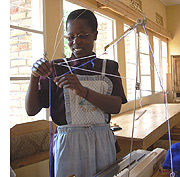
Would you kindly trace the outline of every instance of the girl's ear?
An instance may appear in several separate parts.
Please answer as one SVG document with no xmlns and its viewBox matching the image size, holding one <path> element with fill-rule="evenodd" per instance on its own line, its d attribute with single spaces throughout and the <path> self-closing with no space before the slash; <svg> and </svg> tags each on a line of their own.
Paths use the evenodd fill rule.
<svg viewBox="0 0 180 177">
<path fill-rule="evenodd" d="M 95 31 L 93 32 L 94 36 L 94 40 L 97 40 L 98 31 Z"/>
</svg>

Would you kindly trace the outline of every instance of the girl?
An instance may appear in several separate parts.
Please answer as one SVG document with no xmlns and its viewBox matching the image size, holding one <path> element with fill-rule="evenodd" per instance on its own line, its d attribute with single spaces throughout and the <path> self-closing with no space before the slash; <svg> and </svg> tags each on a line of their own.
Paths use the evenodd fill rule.
<svg viewBox="0 0 180 177">
<path fill-rule="evenodd" d="M 127 102 L 123 89 L 121 79 L 117 77 L 107 76 L 104 74 L 107 73 L 119 76 L 118 69 L 118 65 L 115 61 L 98 59 L 93 51 L 94 42 L 97 38 L 97 20 L 95 16 L 91 11 L 84 9 L 79 9 L 70 13 L 67 19 L 66 26 L 68 44 L 72 52 L 72 56 L 67 60 L 65 65 L 63 59 L 54 60 L 50 63 L 44 59 L 40 59 L 33 65 L 31 78 L 29 88 L 26 97 L 26 110 L 29 115 L 35 115 L 44 107 L 48 107 L 48 75 L 52 80 L 52 90 L 51 115 L 53 120 L 58 126 L 53 141 L 53 161 L 54 159 L 53 174 L 56 177 L 66 177 L 73 174 L 78 177 L 91 177 L 104 168 L 116 160 L 115 138 L 111 130 L 109 125 L 111 114 L 116 114 L 120 112 L 121 104 Z M 80 60 L 74 60 L 78 58 L 85 58 Z M 93 72 L 86 71 L 88 70 L 95 71 Z M 93 73 L 96 72 L 101 74 Z"/>
</svg>

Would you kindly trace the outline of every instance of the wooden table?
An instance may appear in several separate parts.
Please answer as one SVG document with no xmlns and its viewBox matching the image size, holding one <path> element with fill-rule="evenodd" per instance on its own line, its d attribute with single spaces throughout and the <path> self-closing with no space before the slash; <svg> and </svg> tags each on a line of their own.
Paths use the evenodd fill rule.
<svg viewBox="0 0 180 177">
<path fill-rule="evenodd" d="M 137 120 L 135 120 L 134 127 L 134 129 L 133 150 L 138 149 L 146 149 L 152 145 L 161 137 L 166 133 L 167 133 L 167 127 L 165 115 L 165 105 L 163 104 L 151 104 L 153 105 L 149 105 L 145 106 L 141 109 L 136 110 L 136 116 L 140 115 L 145 109 L 147 111 Z M 121 128 L 122 126 L 122 130 L 116 131 L 115 134 L 119 143 L 121 150 L 117 157 L 120 158 L 129 153 L 132 134 L 133 116 L 133 110 L 120 114 L 120 115 L 113 118 L 112 117 L 112 122 L 118 124 Z M 171 128 L 173 127 L 180 122 L 180 104 L 168 104 L 168 108 L 170 127 Z"/>
</svg>

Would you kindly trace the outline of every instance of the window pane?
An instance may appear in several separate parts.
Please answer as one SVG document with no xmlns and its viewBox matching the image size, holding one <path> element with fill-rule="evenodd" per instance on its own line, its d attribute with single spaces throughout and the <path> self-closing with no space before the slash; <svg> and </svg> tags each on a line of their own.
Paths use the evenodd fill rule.
<svg viewBox="0 0 180 177">
<path fill-rule="evenodd" d="M 168 73 L 168 69 L 167 58 L 162 58 L 162 63 L 163 69 L 162 67 L 163 71 L 163 88 L 165 91 L 167 86 L 166 83 L 166 74 Z"/>
<path fill-rule="evenodd" d="M 142 53 L 149 54 L 149 46 L 148 42 L 147 37 L 144 33 L 140 33 L 140 52 Z"/>
<path fill-rule="evenodd" d="M 101 58 L 106 59 L 116 60 L 115 57 L 115 50 L 116 46 L 110 46 L 108 49 L 106 54 L 102 54 L 104 53 L 104 47 L 108 44 L 113 41 L 114 38 L 113 37 L 114 32 L 113 31 L 113 20 L 105 16 L 98 13 L 95 13 L 96 16 L 98 21 L 98 34 L 97 39 L 95 43 L 96 47 L 95 48 L 97 56 Z"/>
<path fill-rule="evenodd" d="M 149 45 L 147 37 L 144 33 L 140 33 L 140 59 L 141 75 L 141 83 L 142 97 L 151 95 L 151 79 L 150 62 L 149 49 Z"/>
<path fill-rule="evenodd" d="M 113 28 L 114 20 L 97 12 L 94 12 L 98 22 L 98 34 L 96 42 L 95 40 L 94 51 L 97 55 L 97 57 L 101 57 L 100 58 L 116 60 L 117 61 L 115 53 L 116 48 L 115 47 L 108 50 L 108 53 L 104 54 L 104 47 L 108 44 L 113 41 L 113 33 L 114 35 Z M 69 14 L 71 12 L 74 10 L 78 9 L 82 9 L 83 7 L 69 2 L 64 0 L 63 8 L 64 16 L 64 26 L 65 28 L 66 24 L 66 21 Z M 69 49 L 67 39 L 64 39 L 64 52 L 67 58 L 71 56 L 71 50 Z M 66 29 L 64 28 L 64 33 L 66 34 Z"/>
<path fill-rule="evenodd" d="M 166 74 L 168 73 L 168 69 L 167 56 L 167 43 L 163 41 L 162 40 L 161 46 L 162 44 L 162 66 L 163 72 L 162 70 L 163 74 L 162 72 L 163 76 L 163 87 L 165 91 L 167 86 L 166 81 Z"/>
<path fill-rule="evenodd" d="M 162 91 L 161 85 L 162 87 L 162 81 L 160 75 L 157 74 L 157 72 L 155 72 L 155 91 L 158 92 Z"/>
<path fill-rule="evenodd" d="M 32 121 L 46 119 L 45 113 L 47 112 L 43 109 L 40 113 L 35 116 L 28 116 L 25 109 L 25 97 L 29 83 L 29 81 L 22 81 L 18 80 L 16 81 L 10 81 L 10 127 L 11 127 L 17 124 L 26 122 L 30 122 Z"/>
<path fill-rule="evenodd" d="M 42 5 L 42 0 L 33 0 L 29 1 L 21 0 L 11 0 L 10 5 L 10 24 L 12 25 L 29 28 L 32 29 L 41 31 L 43 30 Z"/>
<path fill-rule="evenodd" d="M 125 42 L 125 55 L 126 63 L 131 63 L 136 64 L 136 53 L 135 38 L 135 34 L 134 32 L 130 32 L 132 33 L 128 34 L 124 40 Z M 124 31 L 127 30 L 127 26 L 125 26 Z"/>
<path fill-rule="evenodd" d="M 149 55 L 140 54 L 140 59 L 141 71 L 141 75 L 151 75 L 150 68 L 150 59 Z"/>
<path fill-rule="evenodd" d="M 29 79 L 31 72 L 32 65 L 35 61 L 43 56 L 44 51 L 43 32 L 43 19 L 42 13 L 43 11 L 42 0 L 32 0 L 28 1 L 22 0 L 12 0 L 10 3 L 10 24 L 15 26 L 11 26 L 10 33 L 10 77 L 11 75 L 10 82 L 10 127 L 14 126 L 15 124 L 27 122 L 36 120 L 41 119 L 46 119 L 46 110 L 44 109 L 39 113 L 35 116 L 28 116 L 25 109 L 25 97 L 29 83 Z M 41 31 L 37 33 L 31 32 L 30 33 L 31 29 Z M 23 27 L 24 28 L 16 29 L 19 27 Z"/>
<path fill-rule="evenodd" d="M 151 76 L 141 76 L 141 84 L 142 96 L 146 96 L 151 95 Z"/>
<path fill-rule="evenodd" d="M 67 18 L 71 11 L 72 12 L 74 10 L 78 9 L 82 9 L 84 7 L 80 6 L 79 6 L 70 2 L 64 0 L 63 3 L 63 10 L 64 26 L 64 34 L 66 34 L 66 24 Z M 64 38 L 64 53 L 67 58 L 71 56 L 71 52 L 72 53 L 68 45 L 68 42 L 66 38 Z"/>
<path fill-rule="evenodd" d="M 126 76 L 127 94 L 127 100 L 130 101 L 135 99 L 135 88 L 136 70 L 136 54 L 135 37 L 135 32 L 133 31 L 129 34 L 128 34 L 124 40 L 125 42 L 125 50 L 126 68 Z M 140 98 L 140 94 L 138 90 L 136 94 L 136 98 Z M 128 26 L 126 25 L 124 25 L 124 30 L 125 32 L 128 28 Z"/>
<path fill-rule="evenodd" d="M 162 90 L 161 88 L 162 80 L 161 82 L 161 77 L 160 62 L 160 40 L 156 37 L 153 36 L 154 52 L 154 68 L 155 84 L 155 91 L 158 92 Z"/>
<path fill-rule="evenodd" d="M 154 61 L 155 65 L 159 66 L 160 64 L 160 52 L 159 39 L 155 37 L 153 37 L 154 52 Z"/>
<path fill-rule="evenodd" d="M 167 43 L 163 41 L 162 42 L 162 57 L 167 58 Z"/>
<path fill-rule="evenodd" d="M 43 57 L 43 35 L 41 34 L 36 34 L 24 31 L 13 29 L 11 29 L 10 32 L 10 72 L 11 76 L 30 76 L 31 72 L 32 64 L 38 59 L 42 57 Z"/>
</svg>

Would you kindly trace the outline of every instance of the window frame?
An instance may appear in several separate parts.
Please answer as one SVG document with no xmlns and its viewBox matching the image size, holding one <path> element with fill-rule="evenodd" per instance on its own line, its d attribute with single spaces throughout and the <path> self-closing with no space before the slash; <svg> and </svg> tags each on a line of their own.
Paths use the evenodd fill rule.
<svg viewBox="0 0 180 177">
<path fill-rule="evenodd" d="M 116 27 L 117 29 L 116 22 L 116 18 L 111 14 L 106 12 L 106 14 L 103 10 L 93 6 L 94 5 L 90 5 L 89 3 L 82 2 L 82 1 L 66 0 L 62 0 L 63 2 L 66 1 L 76 5 L 81 6 L 84 8 L 86 8 L 90 10 L 95 14 L 103 16 L 106 18 L 109 18 L 107 19 L 112 20 L 112 29 L 113 27 L 112 32 L 113 32 L 112 37 L 113 39 L 111 40 L 115 40 L 116 38 L 117 32 L 115 31 L 117 31 Z M 113 49 L 114 58 L 112 59 L 117 62 L 118 62 L 118 53 L 117 44 Z M 94 49 L 96 53 L 96 45 L 94 45 Z"/>
<path fill-rule="evenodd" d="M 20 30 L 21 31 L 28 32 L 34 34 L 38 34 L 42 35 L 43 41 L 42 47 L 45 54 L 46 48 L 46 26 L 45 22 L 46 18 L 45 9 L 46 5 L 45 7 L 45 0 L 40 0 L 41 6 L 39 10 L 40 12 L 42 9 L 42 30 L 33 29 L 33 28 L 24 27 L 16 25 L 13 24 L 13 26 L 10 22 L 10 29 Z M 9 78 L 10 78 L 10 82 L 13 81 L 30 81 L 31 76 L 21 75 L 11 75 L 10 73 Z M 46 111 L 44 119 L 47 120 L 49 120 L 49 110 L 47 109 L 46 108 L 45 113 Z M 8 92 L 11 93 L 11 91 Z"/>
<path fill-rule="evenodd" d="M 153 50 L 154 48 L 153 52 L 153 54 L 155 50 L 154 43 L 154 39 L 155 37 L 157 41 L 158 39 L 159 53 L 159 67 L 157 68 L 159 76 L 161 80 L 161 83 L 165 92 L 167 89 L 167 83 L 166 79 L 168 78 L 164 78 L 163 67 L 163 59 L 166 59 L 167 68 L 166 68 L 167 70 L 166 75 L 168 72 L 168 47 L 167 49 L 166 47 L 167 51 L 166 55 L 167 57 L 164 57 L 162 54 L 162 42 L 166 43 L 166 46 L 168 46 L 168 44 L 166 40 L 164 40 L 160 37 L 156 35 L 153 35 Z M 155 57 L 154 59 L 154 92 L 157 93 L 163 92 L 162 88 L 161 90 L 156 90 L 155 81 L 156 78 L 155 77 L 156 76 L 155 72 L 157 72 L 155 67 L 157 66 L 157 65 L 155 66 Z M 165 89 L 164 86 L 164 79 L 165 81 Z M 158 78 L 157 78 L 158 80 L 160 79 Z"/>
<path fill-rule="evenodd" d="M 142 77 L 145 76 L 150 76 L 150 90 L 147 91 L 151 93 L 150 94 L 143 96 L 142 97 L 142 92 L 143 90 L 137 93 L 139 94 L 136 94 L 136 98 L 135 99 L 133 95 L 131 98 L 128 98 L 128 95 L 127 96 L 128 101 L 134 101 L 136 99 L 141 99 L 145 97 L 151 96 L 152 94 L 152 77 L 150 55 L 149 45 L 147 46 L 148 48 L 148 52 L 149 50 L 148 54 L 147 54 L 143 52 L 141 52 L 140 47 L 141 33 L 145 35 L 147 35 L 144 32 L 140 31 L 139 34 L 139 40 L 137 43 L 136 39 L 137 41 L 137 34 L 135 29 L 134 31 L 131 32 L 134 33 L 134 41 L 135 39 L 134 44 L 135 51 L 134 62 L 132 63 L 130 63 L 126 61 L 126 46 L 125 42 L 126 42 L 124 39 L 124 49 L 125 57 L 126 73 L 126 79 L 127 77 L 127 64 L 129 64 L 136 65 L 137 53 L 137 49 L 136 51 L 138 44 L 139 46 L 139 57 L 140 61 L 138 61 L 138 76 L 139 76 L 138 78 L 140 83 L 141 83 Z M 140 60 L 141 55 L 145 55 L 149 57 L 149 63 L 150 75 L 146 74 L 142 74 L 141 69 L 142 65 L 141 67 L 141 58 Z M 128 23 L 124 22 L 123 27 L 124 27 L 124 32 L 126 27 L 127 29 L 131 26 Z M 134 89 L 131 90 L 132 93 L 132 95 L 135 88 L 135 86 L 134 84 Z M 127 79 L 126 82 L 126 88 L 128 89 L 127 82 Z M 149 39 L 149 34 L 148 36 L 148 41 Z M 127 89 L 127 94 L 128 92 L 128 91 Z"/>
</svg>

